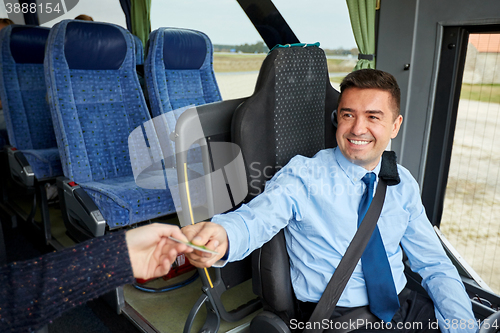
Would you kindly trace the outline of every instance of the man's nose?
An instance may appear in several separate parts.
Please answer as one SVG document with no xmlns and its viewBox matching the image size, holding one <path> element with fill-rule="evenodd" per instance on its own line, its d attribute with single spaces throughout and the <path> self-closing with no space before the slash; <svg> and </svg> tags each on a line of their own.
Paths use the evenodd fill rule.
<svg viewBox="0 0 500 333">
<path fill-rule="evenodd" d="M 351 129 L 352 134 L 357 135 L 362 135 L 366 133 L 367 131 L 367 125 L 365 119 L 364 119 L 361 117 L 356 117 L 353 123 L 353 125 Z"/>
</svg>

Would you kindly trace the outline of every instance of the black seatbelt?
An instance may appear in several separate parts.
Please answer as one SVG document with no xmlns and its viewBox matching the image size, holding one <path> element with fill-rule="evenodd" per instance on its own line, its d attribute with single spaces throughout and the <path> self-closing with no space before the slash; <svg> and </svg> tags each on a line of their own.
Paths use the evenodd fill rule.
<svg viewBox="0 0 500 333">
<path fill-rule="evenodd" d="M 399 177 L 397 174 L 397 168 L 395 160 L 395 154 L 392 152 L 384 152 L 381 170 L 379 174 L 379 181 L 375 195 L 362 222 L 327 286 L 309 320 L 310 323 L 321 323 L 316 325 L 312 324 L 309 329 L 305 329 L 303 333 L 318 333 L 323 332 L 322 323 L 323 319 L 329 319 L 342 293 L 365 249 L 374 230 L 383 207 L 388 182 L 392 185 L 399 183 Z M 390 177 L 385 177 L 387 172 Z M 386 156 L 386 161 L 383 160 Z"/>
</svg>

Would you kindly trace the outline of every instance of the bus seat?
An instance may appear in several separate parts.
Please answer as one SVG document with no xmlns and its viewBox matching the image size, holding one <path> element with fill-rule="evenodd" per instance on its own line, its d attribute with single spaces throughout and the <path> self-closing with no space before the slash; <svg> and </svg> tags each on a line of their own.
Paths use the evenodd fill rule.
<svg viewBox="0 0 500 333">
<path fill-rule="evenodd" d="M 213 49 L 211 41 L 206 34 L 194 30 L 178 28 L 160 28 L 150 33 L 147 56 L 144 64 L 146 84 L 152 116 L 156 117 L 163 115 L 165 126 L 173 131 L 177 120 L 189 105 L 197 106 L 222 100 L 213 69 Z M 200 147 L 196 143 L 188 152 L 188 167 L 200 175 L 204 174 Z M 170 156 L 175 149 L 173 141 L 168 141 L 169 151 L 164 151 L 164 156 Z"/>
<path fill-rule="evenodd" d="M 336 107 L 339 94 L 330 84 L 325 54 L 318 46 L 304 46 L 296 47 L 279 47 L 271 51 L 264 61 L 261 68 L 253 95 L 246 99 L 227 101 L 200 106 L 196 108 L 203 132 L 210 146 L 213 137 L 223 138 L 236 144 L 240 147 L 245 165 L 248 189 L 248 194 L 244 201 L 249 201 L 263 189 L 265 183 L 279 167 L 285 165 L 289 159 L 297 154 L 311 156 L 321 149 L 336 146 L 335 131 L 331 121 L 331 114 Z M 233 278 L 238 277 L 240 283 L 246 269 L 250 266 L 254 293 L 260 297 L 264 306 L 264 311 L 253 320 L 251 326 L 252 332 L 287 332 L 288 328 L 282 318 L 293 318 L 295 314 L 294 306 L 295 302 L 291 284 L 284 236 L 282 231 L 269 242 L 253 253 L 251 257 L 239 262 L 230 263 L 219 271 L 218 279 L 225 281 L 224 271 L 231 270 L 231 265 L 239 265 L 233 273 Z M 224 289 L 216 282 L 212 288 L 206 285 L 203 289 L 207 299 L 214 303 L 208 310 L 214 307 L 217 311 L 208 311 L 207 320 L 204 329 L 210 333 L 209 321 L 215 322 L 216 312 L 224 319 L 224 311 L 220 297 Z M 192 128 L 187 123 L 189 118 L 183 115 L 179 118 L 176 130 L 176 145 L 181 143 L 187 133 L 182 133 L 182 128 Z M 208 201 L 216 201 L 215 197 Z M 201 306 L 201 300 L 196 305 Z"/>
<path fill-rule="evenodd" d="M 0 92 L 9 140 L 11 145 L 22 152 L 31 167 L 36 178 L 41 179 L 62 175 L 62 171 L 49 109 L 46 99 L 46 91 L 44 79 L 43 64 L 45 43 L 47 39 L 50 29 L 41 27 L 12 25 L 1 30 L 0 81 Z"/>
<path fill-rule="evenodd" d="M 194 30 L 174 28 L 160 28 L 150 33 L 149 46 L 145 62 L 145 79 L 153 117 L 190 105 L 201 105 L 222 100 L 213 69 L 213 49 L 210 39 L 204 33 Z"/>
<path fill-rule="evenodd" d="M 26 218 L 21 209 L 13 208 L 17 213 L 29 222 L 33 224 L 38 200 L 40 204 L 46 241 L 51 243 L 50 220 L 45 185 L 55 184 L 55 178 L 63 173 L 48 104 L 46 100 L 46 90 L 43 65 L 44 57 L 44 50 L 50 29 L 36 26 L 9 25 L 0 31 L 0 93 L 10 145 L 5 148 L 11 176 L 17 186 L 35 194 L 30 213 Z M 10 201 L 7 191 L 6 180 L 2 180 L 4 192 L 2 196 L 2 201 Z M 10 208 L 18 206 L 9 204 Z"/>
<path fill-rule="evenodd" d="M 106 226 L 112 229 L 145 221 L 175 212 L 174 204 L 168 189 L 145 189 L 136 185 L 131 164 L 128 143 L 128 137 L 135 128 L 141 128 L 150 117 L 136 73 L 135 47 L 132 35 L 121 27 L 108 23 L 64 20 L 54 26 L 51 31 L 45 57 L 45 73 L 49 102 L 65 178 L 58 178 L 58 189 L 64 196 L 64 219 L 69 232 L 78 240 L 104 234 Z M 145 143 L 152 139 L 144 137 Z"/>
<path fill-rule="evenodd" d="M 259 74 L 254 94 L 235 111 L 232 121 L 232 139 L 241 149 L 245 162 L 249 192 L 245 202 L 249 201 L 263 190 L 266 181 L 295 155 L 299 154 L 310 157 L 322 149 L 336 146 L 334 128 L 331 122 L 331 115 L 337 104 L 339 94 L 330 84 L 325 52 L 316 45 L 304 46 L 278 47 L 271 51 L 264 61 Z M 253 319 L 251 325 L 251 332 L 288 332 L 287 321 L 282 319 L 295 317 L 295 299 L 290 280 L 288 259 L 283 230 L 270 241 L 252 254 L 253 282 L 254 292 L 261 297 L 264 310 Z"/>
</svg>

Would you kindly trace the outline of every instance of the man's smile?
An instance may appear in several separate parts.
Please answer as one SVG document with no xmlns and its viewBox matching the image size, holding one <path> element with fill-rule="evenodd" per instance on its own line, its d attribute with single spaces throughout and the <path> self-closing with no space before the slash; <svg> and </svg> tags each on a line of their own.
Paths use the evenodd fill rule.
<svg viewBox="0 0 500 333">
<path fill-rule="evenodd" d="M 348 139 L 349 142 L 355 145 L 360 145 L 358 146 L 365 145 L 366 145 L 370 143 L 372 141 L 358 140 Z"/>
</svg>

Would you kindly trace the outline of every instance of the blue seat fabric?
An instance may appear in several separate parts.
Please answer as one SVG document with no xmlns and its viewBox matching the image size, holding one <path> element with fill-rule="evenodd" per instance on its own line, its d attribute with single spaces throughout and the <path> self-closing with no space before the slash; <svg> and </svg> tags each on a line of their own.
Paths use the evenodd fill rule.
<svg viewBox="0 0 500 333">
<path fill-rule="evenodd" d="M 49 101 L 65 176 L 79 184 L 93 199 L 111 228 L 132 224 L 175 212 L 174 205 L 169 190 L 139 188 L 135 183 L 130 160 L 128 145 L 128 136 L 137 127 L 151 119 L 135 71 L 135 46 L 132 35 L 127 31 L 115 25 L 104 23 L 64 20 L 53 27 L 49 37 L 50 43 L 46 50 L 45 70 Z M 114 58 L 109 69 L 103 69 L 101 59 L 107 59 L 111 54 Z M 72 54 L 82 54 L 81 59 L 74 58 L 68 63 L 66 59 L 70 47 Z M 101 46 L 110 44 L 109 48 L 101 47 L 98 55 L 94 52 L 96 43 Z M 79 36 L 77 40 L 67 40 L 66 35 Z M 87 63 L 85 59 L 95 59 L 96 63 Z M 123 53 L 116 52 L 123 49 Z"/>
<path fill-rule="evenodd" d="M 88 182 L 80 184 L 92 198 L 101 211 L 106 221 L 115 221 L 113 226 L 126 225 L 123 221 L 130 221 L 126 224 L 131 224 L 153 218 L 165 215 L 165 203 L 170 200 L 168 190 L 150 190 L 144 189 L 136 185 L 133 175 L 129 175 L 100 181 Z"/>
<path fill-rule="evenodd" d="M 134 39 L 136 55 L 136 65 L 143 65 L 144 63 L 144 51 L 143 44 L 141 40 L 138 36 L 132 35 Z"/>
<path fill-rule="evenodd" d="M 171 28 L 159 28 L 150 34 L 148 54 L 145 61 L 145 78 L 152 111 L 154 117 L 172 110 L 191 105 L 201 105 L 222 100 L 221 95 L 215 77 L 213 69 L 213 50 L 211 42 L 205 34 L 195 30 Z"/>
<path fill-rule="evenodd" d="M 164 115 L 169 131 L 173 132 L 178 119 L 187 106 L 194 105 L 201 105 L 222 100 L 213 69 L 213 46 L 207 35 L 199 31 L 179 28 L 159 28 L 150 34 L 148 54 L 145 63 L 145 79 L 153 117 Z M 201 151 L 198 145 L 194 145 L 188 153 L 188 167 L 199 174 L 203 174 Z M 173 155 L 175 151 L 174 143 L 170 141 L 171 151 L 163 152 L 165 156 Z"/>
<path fill-rule="evenodd" d="M 3 29 L 0 33 L 1 44 L 0 61 L 0 92 L 7 131 L 11 145 L 22 151 L 31 165 L 36 178 L 40 179 L 62 175 L 62 169 L 57 150 L 57 146 L 49 108 L 46 99 L 46 92 L 43 63 L 45 45 L 50 29 L 41 27 L 20 26 L 12 25 Z"/>
</svg>

